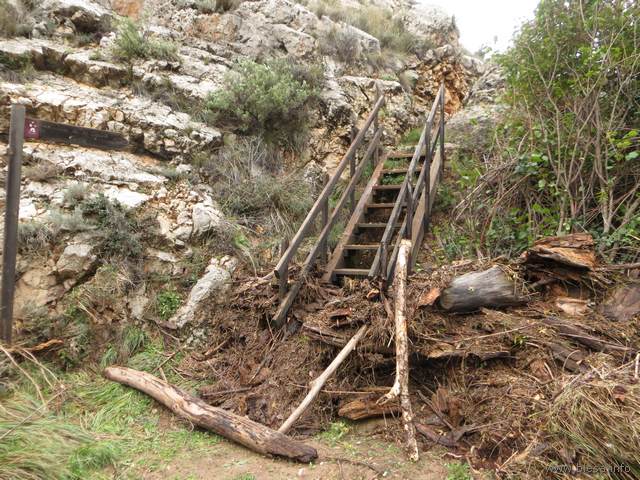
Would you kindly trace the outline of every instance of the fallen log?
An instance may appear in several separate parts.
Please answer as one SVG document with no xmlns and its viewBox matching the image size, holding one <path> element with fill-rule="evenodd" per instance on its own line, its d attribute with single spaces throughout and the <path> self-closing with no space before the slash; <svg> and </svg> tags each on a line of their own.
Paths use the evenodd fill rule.
<svg viewBox="0 0 640 480">
<path fill-rule="evenodd" d="M 409 392 L 409 346 L 406 313 L 406 288 L 408 259 L 411 251 L 411 241 L 405 239 L 401 241 L 396 265 L 394 283 L 395 292 L 394 311 L 396 358 L 396 376 L 394 384 L 388 393 L 380 399 L 379 403 L 384 404 L 399 397 L 404 428 L 407 436 L 407 443 L 410 459 L 416 462 L 419 458 L 419 454 L 413 420 L 413 415 Z"/>
<path fill-rule="evenodd" d="M 278 430 L 282 434 L 286 433 L 300 416 L 302 415 L 317 396 L 325 383 L 331 376 L 342 362 L 344 361 L 367 331 L 369 325 L 363 325 L 342 349 L 336 357 L 320 376 L 313 380 L 310 384 L 311 389 L 301 403 L 291 414 Z"/>
<path fill-rule="evenodd" d="M 548 343 L 547 345 L 551 351 L 552 357 L 562 365 L 562 367 L 574 373 L 583 373 L 590 370 L 584 363 L 586 359 L 580 350 L 571 350 L 559 344 L 553 343 Z"/>
<path fill-rule="evenodd" d="M 446 311 L 455 312 L 468 312 L 477 310 L 483 307 L 503 307 L 521 304 L 525 302 L 525 298 L 518 293 L 518 289 L 514 281 L 498 265 L 480 272 L 471 272 L 454 279 L 449 287 L 442 292 L 438 300 L 439 305 Z"/>
<path fill-rule="evenodd" d="M 283 457 L 303 463 L 307 463 L 317 458 L 317 452 L 314 448 L 249 419 L 212 406 L 172 385 L 167 383 L 148 373 L 124 367 L 114 367 L 105 368 L 104 374 L 106 378 L 142 391 L 180 416 L 199 426 L 243 445 L 252 450 L 262 454 Z"/>
<path fill-rule="evenodd" d="M 338 411 L 338 416 L 352 420 L 359 420 L 367 418 L 377 417 L 396 414 L 400 412 L 400 406 L 398 402 L 389 402 L 382 404 L 378 403 L 379 394 L 372 393 L 365 396 L 346 403 L 341 406 Z"/>
</svg>

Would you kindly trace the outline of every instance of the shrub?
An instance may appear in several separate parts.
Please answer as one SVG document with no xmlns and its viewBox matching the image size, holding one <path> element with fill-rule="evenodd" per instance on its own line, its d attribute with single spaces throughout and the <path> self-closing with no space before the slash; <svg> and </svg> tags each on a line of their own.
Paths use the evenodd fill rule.
<svg viewBox="0 0 640 480">
<path fill-rule="evenodd" d="M 258 137 L 239 139 L 235 144 L 225 147 L 208 164 L 208 173 L 214 184 L 214 192 L 217 200 L 228 214 L 242 217 L 246 223 L 255 224 L 268 220 L 275 231 L 291 231 L 306 214 L 312 203 L 312 196 L 308 185 L 299 173 L 282 173 L 282 162 L 279 156 Z"/>
<path fill-rule="evenodd" d="M 178 2 L 179 7 L 184 8 L 194 8 L 199 12 L 204 14 L 219 13 L 223 13 L 235 9 L 240 4 L 242 0 L 182 0 Z"/>
<path fill-rule="evenodd" d="M 23 83 L 32 79 L 35 75 L 35 69 L 30 59 L 26 58 L 12 58 L 5 54 L 0 52 L 0 78 L 10 82 Z"/>
<path fill-rule="evenodd" d="M 361 55 L 361 51 L 358 36 L 352 29 L 333 26 L 326 34 L 320 38 L 319 45 L 320 51 L 326 55 L 334 56 L 343 62 L 348 63 L 357 61 Z"/>
<path fill-rule="evenodd" d="M 63 202 L 65 206 L 70 207 L 75 207 L 78 205 L 87 197 L 88 191 L 87 185 L 82 183 L 78 183 L 70 186 L 64 191 L 63 198 Z"/>
<path fill-rule="evenodd" d="M 32 25 L 30 25 L 26 16 L 7 0 L 0 0 L 0 37 L 28 36 L 31 31 Z"/>
<path fill-rule="evenodd" d="M 506 87 L 504 100 L 508 108 L 498 130 L 493 155 L 482 162 L 487 167 L 473 196 L 465 202 L 474 217 L 483 212 L 484 219 L 479 225 L 483 246 L 491 247 L 490 255 L 512 250 L 515 242 L 525 245 L 541 235 L 558 234 L 573 231 L 590 231 L 598 241 L 600 252 L 608 258 L 633 261 L 640 255 L 637 246 L 638 222 L 634 222 L 640 212 L 640 103 L 640 65 L 637 60 L 640 39 L 637 34 L 637 19 L 640 15 L 640 3 L 609 0 L 582 3 L 549 0 L 539 3 L 533 20 L 524 24 L 511 49 L 496 58 L 504 72 Z M 494 248 L 493 239 L 501 239 L 501 250 Z"/>
<path fill-rule="evenodd" d="M 37 221 L 22 222 L 18 226 L 18 251 L 22 254 L 27 254 L 41 252 L 47 252 L 51 244 L 56 239 L 56 232 L 47 224 Z"/>
<path fill-rule="evenodd" d="M 182 302 L 181 296 L 178 292 L 171 290 L 164 290 L 157 295 L 156 302 L 156 308 L 159 318 L 165 321 L 172 317 L 174 313 L 178 310 Z"/>
<path fill-rule="evenodd" d="M 83 215 L 95 221 L 101 240 L 98 246 L 98 251 L 103 258 L 109 259 L 136 260 L 140 258 L 143 250 L 140 240 L 140 233 L 134 220 L 121 204 L 110 200 L 102 194 L 84 201 L 80 205 L 80 209 Z"/>
<path fill-rule="evenodd" d="M 249 60 L 242 60 L 235 64 L 231 71 L 225 77 L 223 87 L 209 96 L 206 105 L 212 121 L 222 121 L 232 124 L 244 133 L 262 135 L 270 141 L 291 144 L 298 133 L 306 127 L 307 121 L 306 114 L 309 103 L 315 98 L 320 79 L 317 70 L 308 70 L 301 66 L 282 60 L 272 60 L 265 63 L 259 63 Z"/>
<path fill-rule="evenodd" d="M 140 30 L 137 24 L 129 19 L 124 19 L 119 26 L 112 52 L 113 56 L 118 60 L 130 62 L 135 58 L 146 59 L 157 59 L 171 61 L 178 61 L 177 46 L 172 42 L 154 38 L 147 38 Z"/>
<path fill-rule="evenodd" d="M 30 165 L 26 165 L 23 170 L 23 176 L 28 178 L 31 180 L 40 182 L 52 180 L 63 172 L 62 167 L 47 161 L 39 161 Z"/>
<path fill-rule="evenodd" d="M 86 221 L 80 208 L 76 207 L 72 213 L 66 213 L 54 210 L 49 214 L 49 222 L 55 232 L 63 231 L 72 232 L 77 232 L 89 230 L 95 226 Z"/>
</svg>

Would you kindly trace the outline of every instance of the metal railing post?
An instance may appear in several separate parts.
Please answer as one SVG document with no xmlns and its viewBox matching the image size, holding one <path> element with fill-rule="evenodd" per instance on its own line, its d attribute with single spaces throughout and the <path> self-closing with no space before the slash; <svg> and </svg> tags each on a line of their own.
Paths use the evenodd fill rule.
<svg viewBox="0 0 640 480">
<path fill-rule="evenodd" d="M 25 118 L 26 114 L 24 105 L 11 105 L 8 160 L 8 170 L 6 184 L 6 195 L 2 273 L 2 288 L 0 293 L 1 309 L 0 319 L 1 323 L 1 340 L 8 345 L 12 342 L 13 313 L 15 286 L 15 280 L 18 228 L 20 193 L 21 167 L 23 150 Z"/>
</svg>

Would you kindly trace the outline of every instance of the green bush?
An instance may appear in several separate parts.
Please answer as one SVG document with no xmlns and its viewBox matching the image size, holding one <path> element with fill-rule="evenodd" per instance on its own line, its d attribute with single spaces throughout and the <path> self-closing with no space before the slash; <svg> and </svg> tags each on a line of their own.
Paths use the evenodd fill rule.
<svg viewBox="0 0 640 480">
<path fill-rule="evenodd" d="M 51 245 L 56 238 L 56 232 L 48 224 L 37 221 L 28 221 L 19 223 L 18 228 L 18 252 L 22 254 L 40 253 L 46 253 L 49 249 Z"/>
<path fill-rule="evenodd" d="M 212 121 L 228 123 L 244 133 L 261 135 L 271 142 L 282 142 L 290 145 L 295 143 L 295 136 L 305 129 L 307 122 L 307 108 L 316 95 L 321 79 L 319 70 L 309 68 L 282 60 L 271 60 L 265 63 L 258 63 L 248 59 L 237 62 L 226 76 L 222 87 L 207 98 L 206 106 Z"/>
<path fill-rule="evenodd" d="M 319 39 L 319 47 L 321 52 L 326 55 L 334 56 L 343 62 L 348 63 L 357 61 L 361 57 L 361 52 L 358 37 L 351 29 L 334 26 Z"/>
<path fill-rule="evenodd" d="M 159 318 L 165 321 L 172 317 L 182 303 L 181 295 L 177 292 L 172 290 L 164 290 L 157 295 L 156 302 L 156 308 Z"/>
<path fill-rule="evenodd" d="M 155 59 L 171 61 L 178 61 L 177 46 L 172 42 L 154 38 L 149 38 L 142 33 L 138 25 L 129 19 L 124 19 L 120 24 L 112 51 L 113 56 L 120 61 L 130 62 L 136 58 L 143 59 Z"/>
<path fill-rule="evenodd" d="M 492 255 L 512 251 L 515 245 L 522 247 L 541 235 L 558 234 L 574 231 L 590 231 L 597 240 L 600 252 L 611 260 L 634 260 L 640 255 L 637 246 L 640 205 L 640 65 L 637 59 L 640 42 L 637 29 L 640 7 L 639 2 L 545 0 L 540 3 L 532 20 L 524 24 L 511 49 L 495 57 L 504 72 L 506 87 L 504 101 L 508 107 L 497 133 L 493 154 L 478 161 L 485 165 L 481 183 L 467 203 L 472 216 L 483 219 L 478 226 L 485 246 Z M 501 247 L 497 250 L 493 242 L 498 239 Z"/>
</svg>

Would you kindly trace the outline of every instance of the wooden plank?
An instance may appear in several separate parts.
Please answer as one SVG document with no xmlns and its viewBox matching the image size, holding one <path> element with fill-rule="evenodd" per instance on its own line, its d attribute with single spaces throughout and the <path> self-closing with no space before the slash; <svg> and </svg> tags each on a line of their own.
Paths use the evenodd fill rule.
<svg viewBox="0 0 640 480">
<path fill-rule="evenodd" d="M 386 228 L 387 224 L 386 222 L 371 222 L 369 223 L 359 223 L 357 224 L 357 228 L 362 229 L 368 229 L 366 228 L 373 229 Z"/>
<path fill-rule="evenodd" d="M 370 250 L 375 250 L 379 247 L 379 243 L 376 243 L 372 244 L 348 244 L 344 245 L 344 250 L 353 250 L 358 251 L 365 250 L 363 251 Z"/>
<path fill-rule="evenodd" d="M 369 269 L 347 268 L 338 268 L 333 271 L 333 275 L 352 276 L 358 276 L 365 277 L 369 275 Z"/>
<path fill-rule="evenodd" d="M 391 184 L 389 185 L 378 185 L 374 186 L 374 190 L 377 191 L 386 191 L 399 190 L 402 188 L 402 184 Z"/>
<path fill-rule="evenodd" d="M 322 278 L 323 282 L 331 282 L 333 277 L 333 270 L 343 263 L 344 258 L 343 255 L 344 248 L 352 239 L 356 226 L 364 217 L 365 207 L 370 199 L 375 185 L 378 181 L 386 158 L 384 154 L 374 170 L 371 177 L 364 190 L 353 214 L 349 220 L 336 246 L 332 255 L 327 264 L 326 271 Z"/>
<path fill-rule="evenodd" d="M 405 174 L 408 172 L 408 168 L 394 168 L 390 169 L 386 169 L 382 171 L 383 175 L 386 174 Z M 414 174 L 420 173 L 423 169 L 420 167 L 416 167 L 414 170 Z"/>
<path fill-rule="evenodd" d="M 395 204 L 396 203 L 392 203 L 388 202 L 389 203 L 369 203 L 366 205 L 366 209 L 386 209 L 393 208 Z"/>
<path fill-rule="evenodd" d="M 128 146 L 128 141 L 120 134 L 113 132 L 59 123 L 30 118 L 26 118 L 24 122 L 24 138 L 28 140 L 38 140 L 44 142 L 49 142 L 83 146 L 84 147 L 104 149 L 111 150 L 124 148 Z"/>
<path fill-rule="evenodd" d="M 5 344 L 10 345 L 12 340 L 13 310 L 14 302 L 18 228 L 20 196 L 21 170 L 25 117 L 25 107 L 21 105 L 12 105 L 10 122 L 8 160 L 8 171 L 6 181 L 6 196 L 3 250 L 2 283 L 0 295 L 1 308 L 0 317 L 1 322 L 0 329 L 1 339 Z"/>
<path fill-rule="evenodd" d="M 344 170 L 350 162 L 350 160 L 364 139 L 367 132 L 385 101 L 384 97 L 380 97 L 376 103 L 360 131 L 340 162 L 334 175 L 325 186 L 297 232 L 291 241 L 289 247 L 285 253 L 280 259 L 274 270 L 276 277 L 283 275 L 304 239 L 314 223 L 316 217 L 323 207 L 324 203 L 329 199 Z"/>
</svg>

